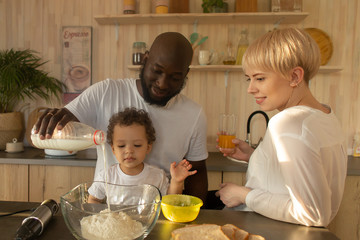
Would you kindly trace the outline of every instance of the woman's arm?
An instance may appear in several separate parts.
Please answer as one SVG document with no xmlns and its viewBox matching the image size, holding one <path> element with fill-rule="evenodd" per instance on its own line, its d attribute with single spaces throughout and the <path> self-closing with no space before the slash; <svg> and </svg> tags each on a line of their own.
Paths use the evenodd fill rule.
<svg viewBox="0 0 360 240">
<path fill-rule="evenodd" d="M 258 188 L 251 191 L 246 198 L 246 205 L 255 211 L 261 214 L 274 219 L 301 224 L 309 226 L 325 226 L 330 222 L 332 213 L 331 202 L 331 196 L 332 192 L 329 186 L 324 170 L 323 161 L 320 157 L 320 153 L 316 152 L 312 147 L 308 145 L 302 140 L 289 136 L 283 136 L 274 140 L 276 149 L 277 159 L 285 186 L 288 192 L 287 194 L 280 194 L 274 189 L 270 192 Z M 271 165 L 269 171 L 272 171 Z"/>
</svg>

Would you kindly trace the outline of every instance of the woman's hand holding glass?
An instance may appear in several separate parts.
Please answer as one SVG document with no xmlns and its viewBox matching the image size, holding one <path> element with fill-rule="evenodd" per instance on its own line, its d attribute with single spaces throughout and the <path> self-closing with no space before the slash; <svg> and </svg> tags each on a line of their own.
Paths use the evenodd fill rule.
<svg viewBox="0 0 360 240">
<path fill-rule="evenodd" d="M 216 147 L 220 150 L 219 151 L 223 153 L 223 156 L 228 157 L 226 156 L 231 157 L 240 160 L 248 162 L 254 150 L 248 143 L 239 139 L 235 138 L 236 139 L 232 139 L 233 144 L 234 142 L 235 147 L 233 148 L 222 148 L 218 146 Z"/>
</svg>

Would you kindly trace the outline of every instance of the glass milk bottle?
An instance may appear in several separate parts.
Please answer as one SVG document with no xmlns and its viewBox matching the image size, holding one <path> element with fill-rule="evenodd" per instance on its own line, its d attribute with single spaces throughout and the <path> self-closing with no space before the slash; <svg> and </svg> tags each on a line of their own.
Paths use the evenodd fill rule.
<svg viewBox="0 0 360 240">
<path fill-rule="evenodd" d="M 52 138 L 42 140 L 39 138 L 39 134 L 35 134 L 33 127 L 31 134 L 31 140 L 35 147 L 42 149 L 51 149 L 69 151 L 77 151 L 86 149 L 95 145 L 99 145 L 105 143 L 106 138 L 104 132 L 100 130 L 97 130 L 85 124 L 78 122 L 68 122 L 63 129 L 59 130 L 55 129 L 53 133 Z"/>
<path fill-rule="evenodd" d="M 241 65 L 242 63 L 242 59 L 245 52 L 249 44 L 248 39 L 247 37 L 248 33 L 246 29 L 245 29 L 241 31 L 241 37 L 239 41 L 237 52 L 236 63 L 236 65 Z"/>
</svg>

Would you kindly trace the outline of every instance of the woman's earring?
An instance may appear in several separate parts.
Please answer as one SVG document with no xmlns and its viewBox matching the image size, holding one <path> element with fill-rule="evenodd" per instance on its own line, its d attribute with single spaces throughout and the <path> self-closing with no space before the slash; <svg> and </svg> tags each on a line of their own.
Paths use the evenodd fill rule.
<svg viewBox="0 0 360 240">
<path fill-rule="evenodd" d="M 298 87 L 299 86 L 299 82 L 295 82 L 295 81 L 291 83 L 291 86 L 294 87 Z"/>
</svg>

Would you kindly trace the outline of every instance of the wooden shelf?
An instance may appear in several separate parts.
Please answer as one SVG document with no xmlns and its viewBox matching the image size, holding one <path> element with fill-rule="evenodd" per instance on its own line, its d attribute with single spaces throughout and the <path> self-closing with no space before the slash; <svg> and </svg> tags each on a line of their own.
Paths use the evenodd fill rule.
<svg viewBox="0 0 360 240">
<path fill-rule="evenodd" d="M 243 71 L 241 66 L 239 65 L 190 65 L 190 68 L 192 72 L 199 71 L 212 72 L 216 71 L 217 72 L 241 72 Z M 338 66 L 320 66 L 319 73 L 326 74 L 338 72 L 342 70 L 342 68 Z M 141 66 L 139 65 L 130 65 L 129 64 L 128 69 L 133 70 L 139 70 Z"/>
<path fill-rule="evenodd" d="M 295 24 L 300 22 L 306 18 L 310 13 L 305 12 L 260 12 L 252 13 L 247 13 L 184 13 L 176 14 L 178 13 L 164 14 L 135 14 L 113 15 L 99 15 L 94 17 L 99 24 L 115 25 L 130 24 L 192 24 L 196 22 L 203 24 L 222 24 L 241 23 L 264 24 L 268 23 L 273 24 Z"/>
<path fill-rule="evenodd" d="M 333 73 L 342 71 L 342 67 L 338 66 L 320 66 L 319 73 Z"/>
</svg>

